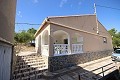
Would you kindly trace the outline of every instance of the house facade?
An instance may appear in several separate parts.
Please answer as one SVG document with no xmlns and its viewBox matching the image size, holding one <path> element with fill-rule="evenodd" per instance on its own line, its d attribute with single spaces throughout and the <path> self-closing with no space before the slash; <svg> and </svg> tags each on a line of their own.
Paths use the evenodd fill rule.
<svg viewBox="0 0 120 80">
<path fill-rule="evenodd" d="M 15 20 L 16 4 L 16 0 L 0 0 L 0 80 L 9 80 L 11 79 L 12 67 L 13 49 L 14 35 Z"/>
<path fill-rule="evenodd" d="M 112 50 L 112 38 L 103 25 L 97 20 L 96 15 L 92 14 L 93 15 L 83 15 L 67 16 L 63 16 L 49 17 L 45 19 L 40 27 L 37 31 L 35 35 L 36 39 L 35 37 L 36 47 L 36 51 L 40 54 L 44 56 L 47 56 L 49 60 L 48 61 L 52 61 L 51 58 L 56 57 L 58 58 L 66 56 L 81 55 L 85 54 L 86 53 L 98 52 L 103 51 L 107 51 Z M 80 63 L 75 63 L 78 64 Z M 56 60 L 58 61 L 60 60 Z M 49 63 L 51 62 L 47 62 Z M 56 62 L 58 63 L 60 62 Z M 64 64 L 64 61 L 63 62 Z M 73 62 L 74 64 L 74 61 Z"/>
</svg>

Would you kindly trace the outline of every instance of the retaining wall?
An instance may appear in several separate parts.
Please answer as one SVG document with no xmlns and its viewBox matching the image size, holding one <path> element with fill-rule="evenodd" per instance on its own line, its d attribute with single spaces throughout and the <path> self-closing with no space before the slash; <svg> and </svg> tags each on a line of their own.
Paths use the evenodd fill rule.
<svg viewBox="0 0 120 80">
<path fill-rule="evenodd" d="M 111 55 L 113 50 L 108 50 L 104 51 L 94 52 L 87 53 L 73 54 L 69 55 L 57 56 L 52 57 L 48 57 L 48 70 L 52 72 L 53 71 L 55 71 L 61 69 L 66 68 L 77 65 L 78 64 L 84 63 L 95 60 L 105 57 L 110 56 Z"/>
</svg>

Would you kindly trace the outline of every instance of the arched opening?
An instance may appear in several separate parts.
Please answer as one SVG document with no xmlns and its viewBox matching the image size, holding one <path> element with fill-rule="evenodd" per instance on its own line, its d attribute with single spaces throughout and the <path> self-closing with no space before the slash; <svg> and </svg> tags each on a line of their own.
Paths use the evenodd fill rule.
<svg viewBox="0 0 120 80">
<path fill-rule="evenodd" d="M 74 34 L 73 34 L 71 42 L 72 42 L 72 53 L 82 53 L 83 51 L 83 38 L 80 34 L 76 33 Z"/>
<path fill-rule="evenodd" d="M 54 54 L 55 56 L 58 55 L 62 55 L 70 53 L 69 52 L 69 34 L 66 32 L 62 30 L 58 30 L 58 31 L 53 32 L 53 36 L 54 46 Z"/>
<path fill-rule="evenodd" d="M 42 39 L 42 45 L 48 45 L 49 39 L 48 31 L 46 30 L 47 31 L 43 32 Z"/>
<path fill-rule="evenodd" d="M 49 56 L 48 52 L 49 48 L 48 46 L 49 44 L 49 37 L 48 30 L 47 30 L 42 33 L 41 42 L 41 49 L 42 55 Z"/>
</svg>

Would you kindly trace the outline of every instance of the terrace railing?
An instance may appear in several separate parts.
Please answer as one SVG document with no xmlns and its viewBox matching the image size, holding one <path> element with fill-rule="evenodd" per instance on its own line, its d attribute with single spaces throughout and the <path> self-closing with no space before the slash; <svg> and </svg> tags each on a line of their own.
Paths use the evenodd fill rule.
<svg viewBox="0 0 120 80">
<path fill-rule="evenodd" d="M 63 55 L 68 54 L 69 51 L 68 50 L 69 45 L 67 44 L 54 44 L 54 54 L 55 56 L 59 55 Z"/>
</svg>

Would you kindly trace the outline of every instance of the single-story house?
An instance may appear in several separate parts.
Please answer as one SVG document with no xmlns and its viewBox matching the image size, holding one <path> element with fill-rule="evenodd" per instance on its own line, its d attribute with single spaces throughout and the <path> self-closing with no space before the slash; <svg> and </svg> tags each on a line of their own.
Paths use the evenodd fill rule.
<svg viewBox="0 0 120 80">
<path fill-rule="evenodd" d="M 35 44 L 36 44 L 35 48 L 37 52 L 41 55 L 49 57 L 56 57 L 65 56 L 65 55 L 69 56 L 77 54 L 81 54 L 93 52 L 98 52 L 103 51 L 112 50 L 113 46 L 112 45 L 112 38 L 111 36 L 105 28 L 98 20 L 95 14 L 90 14 L 88 15 L 77 15 L 67 16 L 63 16 L 47 17 L 43 22 L 40 27 L 35 34 Z"/>
</svg>

